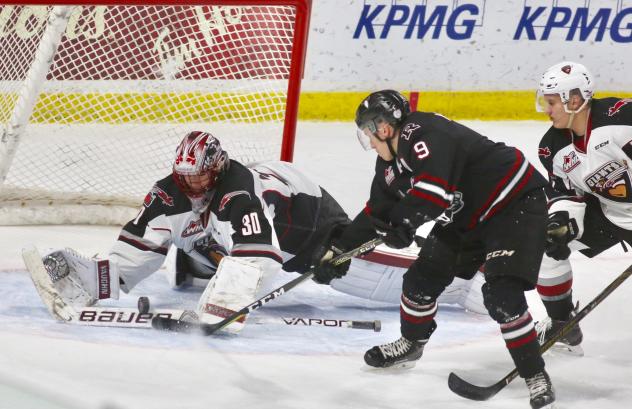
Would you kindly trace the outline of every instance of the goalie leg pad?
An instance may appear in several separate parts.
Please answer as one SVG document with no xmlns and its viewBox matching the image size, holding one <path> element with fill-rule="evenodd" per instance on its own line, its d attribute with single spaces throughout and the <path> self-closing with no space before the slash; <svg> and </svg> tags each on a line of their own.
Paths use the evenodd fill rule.
<svg viewBox="0 0 632 409">
<path fill-rule="evenodd" d="M 366 299 L 394 304 L 399 304 L 402 291 L 403 276 L 406 271 L 405 268 L 382 264 L 357 258 L 353 258 L 349 269 L 346 275 L 339 279 L 331 280 L 331 288 L 344 293 Z M 472 280 L 464 280 L 456 277 L 453 282 L 446 287 L 442 294 L 438 297 L 437 302 L 443 304 L 457 304 L 470 311 L 486 315 L 487 311 L 484 305 L 481 286 L 485 278 L 479 271 Z"/>
<path fill-rule="evenodd" d="M 200 320 L 205 323 L 213 324 L 221 321 L 255 300 L 263 275 L 263 270 L 260 265 L 251 262 L 244 258 L 232 257 L 224 257 L 220 263 L 216 273 L 209 282 L 200 299 L 197 307 Z M 229 325 L 226 329 L 231 332 L 239 332 L 243 327 L 246 317 Z"/>
</svg>

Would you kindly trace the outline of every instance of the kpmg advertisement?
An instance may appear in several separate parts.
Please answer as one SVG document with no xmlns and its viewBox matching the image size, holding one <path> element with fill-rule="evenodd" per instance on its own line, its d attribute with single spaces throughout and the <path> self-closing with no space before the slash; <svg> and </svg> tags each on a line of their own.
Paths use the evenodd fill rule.
<svg viewBox="0 0 632 409">
<path fill-rule="evenodd" d="M 461 91 L 530 90 L 544 68 L 563 60 L 575 60 L 592 67 L 601 89 L 632 91 L 632 77 L 629 73 L 632 62 L 632 0 L 319 0 L 314 1 L 309 43 L 305 88 L 322 91 L 355 90 L 379 88 L 385 84 L 398 89 L 455 90 Z"/>
</svg>

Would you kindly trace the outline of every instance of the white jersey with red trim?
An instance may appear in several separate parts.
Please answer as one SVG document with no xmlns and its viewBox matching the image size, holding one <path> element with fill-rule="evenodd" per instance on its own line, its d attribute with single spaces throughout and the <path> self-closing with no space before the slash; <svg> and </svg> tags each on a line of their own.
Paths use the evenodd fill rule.
<svg viewBox="0 0 632 409">
<path fill-rule="evenodd" d="M 540 142 L 539 151 L 540 160 L 549 173 L 549 185 L 546 190 L 550 201 L 555 201 L 562 199 L 577 199 L 583 195 L 590 194 L 599 199 L 603 213 L 614 224 L 627 230 L 632 230 L 632 173 L 630 168 L 632 164 L 632 99 L 605 98 L 592 100 L 587 128 L 585 136 L 576 136 L 570 130 L 550 128 Z"/>
<path fill-rule="evenodd" d="M 136 218 L 125 225 L 110 253 L 110 260 L 117 263 L 126 291 L 160 268 L 172 244 L 203 264 L 214 266 L 217 260 L 208 260 L 207 245 L 212 242 L 215 247 L 220 246 L 225 254 L 235 257 L 247 257 L 251 260 L 262 260 L 261 265 L 269 268 L 271 259 L 279 268 L 284 260 L 292 257 L 300 247 L 317 228 L 322 194 L 320 187 L 309 180 L 289 163 L 276 161 L 255 164 L 248 168 L 233 160 L 217 187 L 210 193 L 210 204 L 203 213 L 193 213 L 190 201 L 178 188 L 171 175 L 157 182 L 145 198 L 144 204 Z M 296 234 L 301 234 L 302 240 L 296 241 Z"/>
</svg>

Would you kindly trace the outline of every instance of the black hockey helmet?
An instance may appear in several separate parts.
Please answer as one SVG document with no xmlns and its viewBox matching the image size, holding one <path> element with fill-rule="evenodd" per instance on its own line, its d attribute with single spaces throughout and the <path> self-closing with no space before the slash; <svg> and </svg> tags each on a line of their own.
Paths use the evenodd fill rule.
<svg viewBox="0 0 632 409">
<path fill-rule="evenodd" d="M 381 90 L 373 93 L 366 97 L 358 107 L 356 111 L 355 121 L 360 131 L 367 127 L 372 133 L 376 133 L 378 122 L 386 122 L 397 128 L 403 121 L 410 112 L 410 105 L 407 99 L 403 95 L 396 91 L 392 90 Z"/>
</svg>

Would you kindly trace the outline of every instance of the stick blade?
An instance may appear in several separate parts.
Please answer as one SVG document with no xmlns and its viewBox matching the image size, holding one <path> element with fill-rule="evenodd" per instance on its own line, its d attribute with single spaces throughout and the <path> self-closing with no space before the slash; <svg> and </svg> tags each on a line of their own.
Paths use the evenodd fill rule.
<svg viewBox="0 0 632 409">
<path fill-rule="evenodd" d="M 170 317 L 158 316 L 154 316 L 151 322 L 152 328 L 164 331 L 179 332 L 188 333 L 193 332 L 200 329 L 199 323 L 186 320 L 175 319 Z"/>
<path fill-rule="evenodd" d="M 483 387 L 472 384 L 464 380 L 454 373 L 451 372 L 448 379 L 448 385 L 451 391 L 460 396 L 467 399 L 479 401 L 485 401 L 496 395 L 505 385 L 504 380 L 488 387 Z"/>
</svg>

